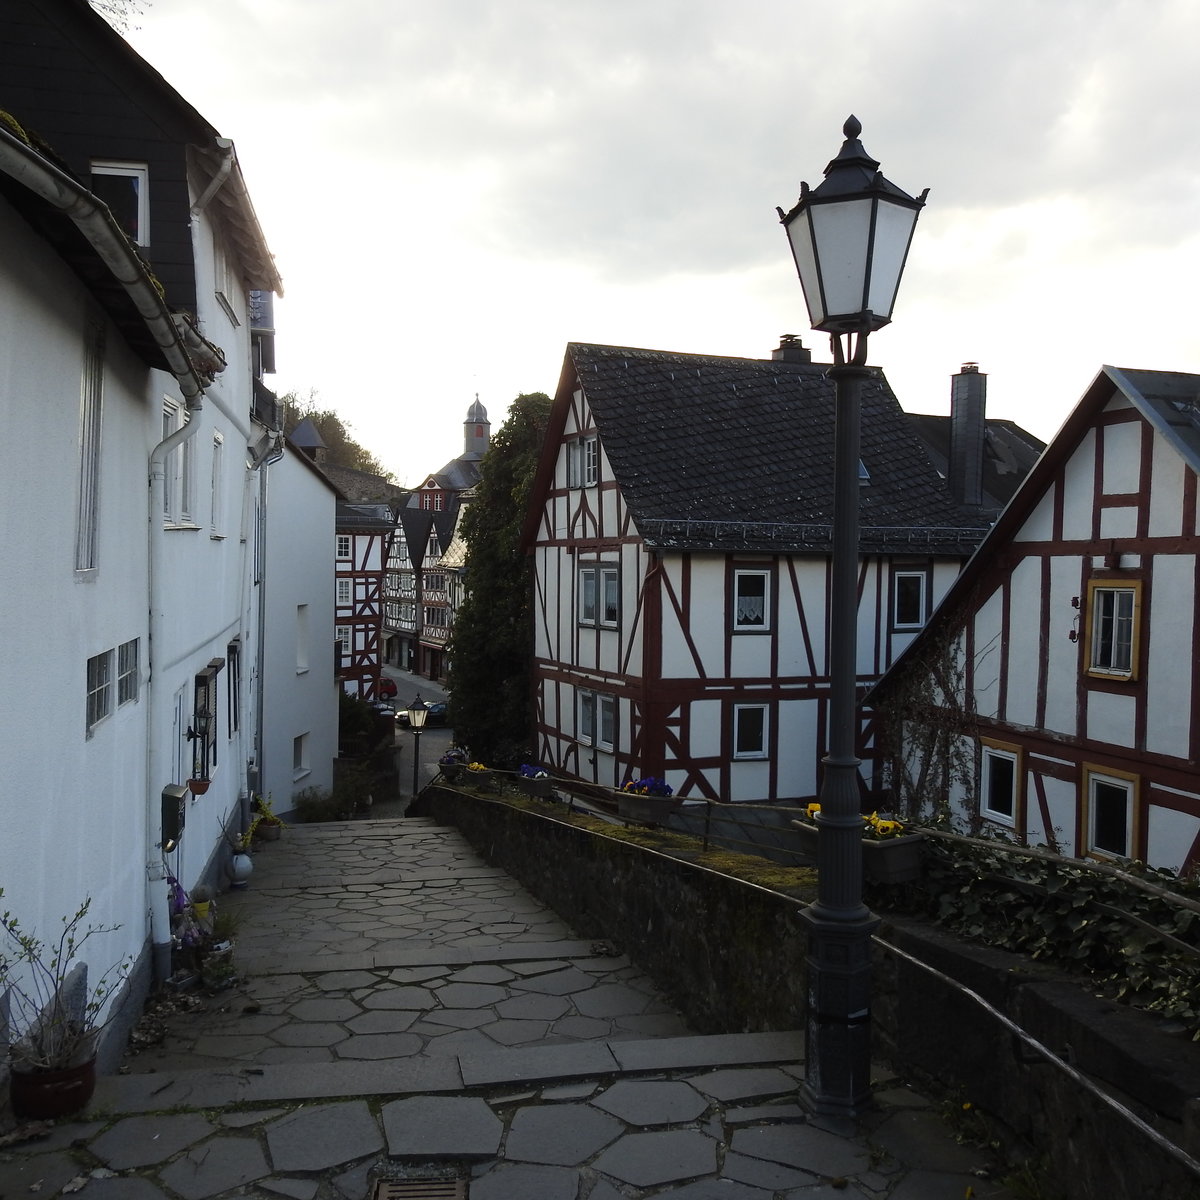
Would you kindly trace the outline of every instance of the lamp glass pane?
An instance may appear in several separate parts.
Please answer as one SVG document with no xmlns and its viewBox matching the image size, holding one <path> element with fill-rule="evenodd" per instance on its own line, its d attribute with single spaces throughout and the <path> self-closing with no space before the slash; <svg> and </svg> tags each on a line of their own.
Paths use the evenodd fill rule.
<svg viewBox="0 0 1200 1200">
<path fill-rule="evenodd" d="M 918 210 L 880 201 L 876 219 L 875 238 L 868 306 L 875 316 L 890 319 L 914 226 L 918 215 Z"/>
<path fill-rule="evenodd" d="M 864 309 L 864 293 L 872 201 L 869 197 L 844 202 L 813 204 L 811 212 L 827 317 L 857 314 Z"/>
<path fill-rule="evenodd" d="M 815 255 L 813 248 L 809 210 L 803 210 L 786 227 L 810 316 L 810 324 L 815 327 L 820 325 L 825 316 Z"/>
</svg>

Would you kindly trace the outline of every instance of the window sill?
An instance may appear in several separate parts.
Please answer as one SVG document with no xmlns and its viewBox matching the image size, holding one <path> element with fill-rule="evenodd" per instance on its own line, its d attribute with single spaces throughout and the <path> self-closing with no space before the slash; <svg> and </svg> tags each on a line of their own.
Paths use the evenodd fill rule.
<svg viewBox="0 0 1200 1200">
<path fill-rule="evenodd" d="M 311 768 L 302 768 L 298 770 L 294 768 L 293 773 L 293 783 L 298 782 L 307 777 L 311 774 Z"/>
<path fill-rule="evenodd" d="M 311 668 L 306 667 L 297 667 L 295 673 L 298 676 L 307 674 Z"/>
<path fill-rule="evenodd" d="M 195 524 L 186 522 L 174 522 L 166 521 L 163 526 L 164 530 L 171 532 L 176 531 L 197 532 L 201 532 L 201 527 Z"/>
<path fill-rule="evenodd" d="M 216 533 L 210 533 L 210 540 L 217 541 L 222 541 L 226 540 L 227 535 Z"/>
</svg>

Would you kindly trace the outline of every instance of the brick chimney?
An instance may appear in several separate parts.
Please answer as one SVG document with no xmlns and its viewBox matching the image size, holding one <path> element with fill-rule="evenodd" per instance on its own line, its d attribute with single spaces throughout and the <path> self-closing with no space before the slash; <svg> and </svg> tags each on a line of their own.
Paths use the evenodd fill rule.
<svg viewBox="0 0 1200 1200">
<path fill-rule="evenodd" d="M 785 334 L 781 336 L 779 347 L 772 351 L 771 360 L 796 363 L 811 363 L 811 351 L 804 348 L 798 335 Z"/>
<path fill-rule="evenodd" d="M 977 506 L 983 505 L 983 461 L 986 427 L 986 375 L 980 372 L 977 362 L 964 363 L 959 373 L 952 376 L 951 425 L 948 467 L 948 481 L 952 495 L 959 504 Z"/>
</svg>

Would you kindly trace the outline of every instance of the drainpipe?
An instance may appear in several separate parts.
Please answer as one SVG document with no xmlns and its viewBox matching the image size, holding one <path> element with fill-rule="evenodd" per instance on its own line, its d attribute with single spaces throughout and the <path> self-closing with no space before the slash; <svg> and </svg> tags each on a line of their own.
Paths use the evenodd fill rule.
<svg viewBox="0 0 1200 1200">
<path fill-rule="evenodd" d="M 148 549 L 147 557 L 149 610 L 147 666 L 146 741 L 147 818 L 148 841 L 146 865 L 147 909 L 150 913 L 152 960 L 155 980 L 160 983 L 171 975 L 171 940 L 169 895 L 165 885 L 166 863 L 155 830 L 160 830 L 161 812 L 156 809 L 160 780 L 174 782 L 168 769 L 162 769 L 156 759 L 163 732 L 165 708 L 171 698 L 162 692 L 161 673 L 155 669 L 156 651 L 162 644 L 162 627 L 165 614 L 155 586 L 156 569 L 165 535 L 163 521 L 167 456 L 199 433 L 201 401 L 198 396 L 187 408 L 188 418 L 185 424 L 154 447 L 149 458 L 149 507 L 147 527 Z"/>
</svg>

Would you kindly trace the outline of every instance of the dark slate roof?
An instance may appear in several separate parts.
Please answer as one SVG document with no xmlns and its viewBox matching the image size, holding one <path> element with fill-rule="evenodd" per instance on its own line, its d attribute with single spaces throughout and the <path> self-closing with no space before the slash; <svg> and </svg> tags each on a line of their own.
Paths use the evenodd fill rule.
<svg viewBox="0 0 1200 1200">
<path fill-rule="evenodd" d="M 335 523 L 338 530 L 367 529 L 393 529 L 395 523 L 392 511 L 387 504 L 348 504 L 339 501 L 336 505 Z"/>
<path fill-rule="evenodd" d="M 985 438 L 982 482 L 986 507 L 996 513 L 1011 499 L 1045 447 L 1044 443 L 1011 421 L 985 417 Z M 951 434 L 951 417 L 926 414 L 905 414 L 923 441 L 932 462 L 944 479 L 947 474 Z"/>
<path fill-rule="evenodd" d="M 603 447 L 640 534 L 653 547 L 681 549 L 826 552 L 830 549 L 833 494 L 834 389 L 823 365 L 736 358 L 571 343 L 558 400 L 563 404 L 578 381 L 592 410 Z M 861 457 L 871 480 L 860 488 L 860 545 L 865 552 L 969 554 L 987 529 L 987 520 L 956 505 L 883 377 L 879 372 L 863 388 Z"/>
<path fill-rule="evenodd" d="M 318 465 L 347 499 L 355 503 L 374 504 L 384 504 L 397 508 L 406 503 L 409 496 L 407 489 L 400 488 L 383 477 L 367 472 L 326 462 Z"/>
<path fill-rule="evenodd" d="M 946 592 L 925 627 L 896 660 L 866 700 L 884 693 L 917 662 L 924 647 L 940 636 L 976 592 L 985 573 L 993 569 L 1022 526 L 1116 393 L 1122 396 L 1169 442 L 1191 470 L 1200 474 L 1200 374 L 1121 368 L 1105 365 L 1049 444 L 983 541 Z"/>
</svg>

